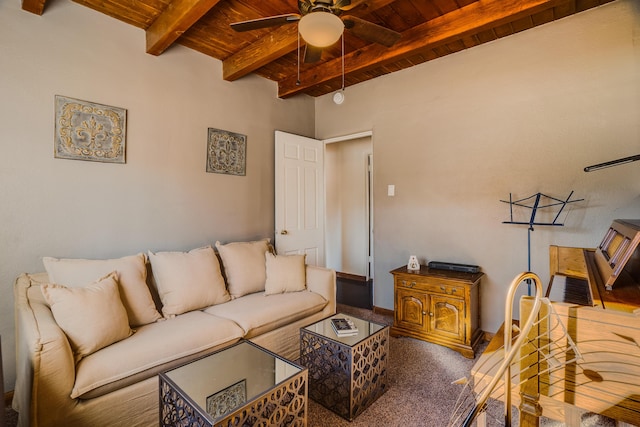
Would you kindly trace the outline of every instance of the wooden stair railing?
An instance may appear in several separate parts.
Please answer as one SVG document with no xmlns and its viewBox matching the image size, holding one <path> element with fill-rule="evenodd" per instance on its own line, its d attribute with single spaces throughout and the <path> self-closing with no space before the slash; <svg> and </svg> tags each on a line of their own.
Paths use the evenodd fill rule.
<svg viewBox="0 0 640 427">
<path fill-rule="evenodd" d="M 549 301 L 542 297 L 542 284 L 538 276 L 530 272 L 524 272 L 515 277 L 508 290 L 505 305 L 505 322 L 472 369 L 470 377 L 461 379 L 456 382 L 465 385 L 449 421 L 448 427 L 467 427 L 476 422 L 479 427 L 487 424 L 487 412 L 496 419 L 504 417 L 504 426 L 511 426 L 513 418 L 512 409 L 512 397 L 516 398 L 518 405 L 520 426 L 538 427 L 542 411 L 538 401 L 540 390 L 540 378 L 559 367 L 575 361 L 580 357 L 576 347 Z M 523 282 L 535 284 L 535 297 L 522 297 L 520 303 L 520 314 L 527 319 L 519 323 L 513 320 L 513 305 L 517 290 Z M 495 413 L 500 401 L 504 401 L 504 407 L 500 416 Z M 561 336 L 562 340 L 550 340 L 551 330 L 556 337 Z"/>
</svg>

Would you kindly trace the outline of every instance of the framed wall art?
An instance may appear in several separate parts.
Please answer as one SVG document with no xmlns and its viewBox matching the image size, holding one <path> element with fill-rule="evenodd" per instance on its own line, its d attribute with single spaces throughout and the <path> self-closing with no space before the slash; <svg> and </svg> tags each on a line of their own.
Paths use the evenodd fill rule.
<svg viewBox="0 0 640 427">
<path fill-rule="evenodd" d="M 55 123 L 54 156 L 56 158 L 115 163 L 125 163 L 126 129 L 126 109 L 94 103 L 62 96 L 55 95 Z"/>
<path fill-rule="evenodd" d="M 215 419 L 224 416 L 245 403 L 246 403 L 246 380 L 244 379 L 206 398 L 206 412 Z"/>
<path fill-rule="evenodd" d="M 242 176 L 246 176 L 246 144 L 247 136 L 213 128 L 208 128 L 206 172 L 226 174 Z"/>
</svg>

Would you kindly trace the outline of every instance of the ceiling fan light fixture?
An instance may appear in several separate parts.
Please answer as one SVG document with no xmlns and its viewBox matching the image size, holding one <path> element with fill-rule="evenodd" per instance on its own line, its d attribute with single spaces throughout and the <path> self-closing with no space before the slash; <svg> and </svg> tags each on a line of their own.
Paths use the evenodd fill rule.
<svg viewBox="0 0 640 427">
<path fill-rule="evenodd" d="M 344 30 L 344 25 L 341 19 L 332 13 L 324 11 L 317 11 L 306 14 L 302 17 L 298 24 L 298 31 L 305 42 L 313 46 L 323 48 L 331 45 L 338 41 Z"/>
</svg>

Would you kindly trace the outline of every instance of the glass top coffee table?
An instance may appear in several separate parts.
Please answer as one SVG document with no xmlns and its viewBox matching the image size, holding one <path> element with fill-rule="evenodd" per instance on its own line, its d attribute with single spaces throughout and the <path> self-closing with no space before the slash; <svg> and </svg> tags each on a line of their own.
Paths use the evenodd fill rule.
<svg viewBox="0 0 640 427">
<path fill-rule="evenodd" d="M 300 364 L 309 369 L 309 397 L 348 420 L 352 420 L 362 412 L 385 392 L 387 387 L 387 365 L 389 349 L 389 326 L 380 324 L 340 313 L 300 329 Z M 344 318 L 351 320 L 358 330 L 357 335 L 338 337 L 331 324 L 331 319 Z"/>
<path fill-rule="evenodd" d="M 240 342 L 174 369 L 159 374 L 160 396 L 160 426 L 187 425 L 210 426 L 285 425 L 304 426 L 307 421 L 307 385 L 308 373 L 307 369 L 278 356 L 249 341 Z"/>
</svg>

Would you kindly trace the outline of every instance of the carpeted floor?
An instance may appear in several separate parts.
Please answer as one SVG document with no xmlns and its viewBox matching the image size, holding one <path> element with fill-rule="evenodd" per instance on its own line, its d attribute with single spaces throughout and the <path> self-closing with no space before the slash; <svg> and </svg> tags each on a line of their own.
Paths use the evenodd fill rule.
<svg viewBox="0 0 640 427">
<path fill-rule="evenodd" d="M 17 422 L 18 414 L 14 411 L 8 407 L 5 410 L 5 426 L 8 427 L 13 427 L 17 425 Z"/>
<path fill-rule="evenodd" d="M 336 414 L 309 399 L 308 426 L 313 427 L 327 427 L 412 426 L 443 427 L 447 425 L 455 403 L 462 390 L 462 386 L 451 383 L 468 375 L 476 360 L 466 358 L 454 351 L 444 347 L 414 339 L 401 337 L 397 338 L 392 337 L 390 343 L 388 382 L 388 391 L 352 422 L 348 422 Z M 381 316 L 367 310 L 339 304 L 337 311 L 391 325 L 393 321 L 392 316 Z M 581 427 L 615 427 L 614 420 L 590 414 L 583 417 Z M 504 421 L 500 416 L 502 409 L 497 404 L 497 417 L 488 416 L 487 424 L 495 427 L 504 425 Z M 561 427 L 565 424 L 542 418 L 541 427 Z M 514 409 L 513 427 L 518 426 L 517 413 Z M 483 343 L 481 353 L 488 343 Z"/>
<path fill-rule="evenodd" d="M 457 352 L 444 347 L 414 339 L 401 337 L 397 338 L 391 337 L 390 344 L 388 383 L 388 391 L 352 422 L 348 421 L 309 399 L 308 427 L 368 427 L 372 426 L 399 427 L 442 427 L 446 426 L 462 386 L 451 383 L 468 374 L 476 360 L 465 358 Z M 376 314 L 369 310 L 339 304 L 337 311 L 389 325 L 393 322 L 393 317 Z M 615 427 L 613 420 L 593 415 L 583 416 L 581 427 Z M 17 419 L 16 413 L 7 409 L 6 427 L 15 427 Z M 547 427 L 563 427 L 563 423 L 542 419 L 541 425 Z M 496 419 L 489 417 L 487 425 L 496 427 L 504 424 L 498 415 Z M 517 426 L 517 417 L 515 413 L 513 427 Z M 479 351 L 487 347 L 485 342 Z"/>
<path fill-rule="evenodd" d="M 434 427 L 445 426 L 448 421 L 455 402 L 461 390 L 461 386 L 450 384 L 455 380 L 465 376 L 473 365 L 474 360 L 468 359 L 450 349 L 409 338 L 392 338 L 390 342 L 390 352 L 388 362 L 388 390 L 375 402 L 352 422 L 347 421 L 316 403 L 310 400 L 308 424 L 313 427 L 366 426 L 427 426 Z M 393 320 L 391 317 L 377 315 L 369 311 L 339 304 L 338 311 L 358 317 L 371 319 L 380 323 L 391 324 Z"/>
</svg>

